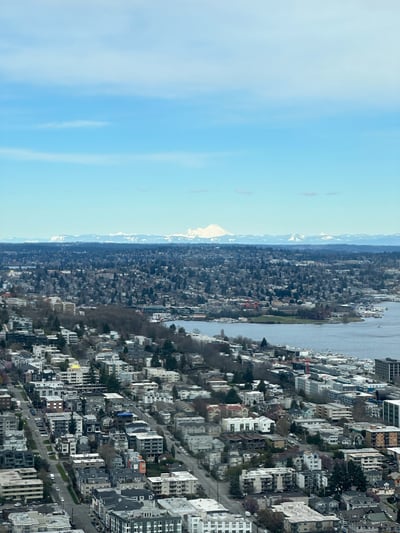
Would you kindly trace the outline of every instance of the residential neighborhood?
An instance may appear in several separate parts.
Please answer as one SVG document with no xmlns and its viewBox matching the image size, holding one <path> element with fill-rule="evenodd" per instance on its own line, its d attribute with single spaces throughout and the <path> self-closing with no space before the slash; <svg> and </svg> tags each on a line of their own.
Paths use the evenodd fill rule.
<svg viewBox="0 0 400 533">
<path fill-rule="evenodd" d="M 195 533 L 213 531 L 227 533 L 336 531 L 354 533 L 400 531 L 400 360 L 394 357 L 373 360 L 304 351 L 243 338 L 230 339 L 222 335 L 203 339 L 171 324 L 155 323 L 145 311 L 132 308 L 76 305 L 71 295 L 59 296 L 27 293 L 9 297 L 10 270 L 3 271 L 0 378 L 0 498 L 2 513 L 0 531 L 21 532 L 82 530 L 108 532 Z M 27 270 L 21 270 L 20 283 L 27 278 Z"/>
</svg>

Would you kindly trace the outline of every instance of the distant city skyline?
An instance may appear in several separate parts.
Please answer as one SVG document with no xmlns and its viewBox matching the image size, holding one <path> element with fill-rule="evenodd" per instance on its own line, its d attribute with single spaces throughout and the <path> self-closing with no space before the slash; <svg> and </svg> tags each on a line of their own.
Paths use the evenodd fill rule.
<svg viewBox="0 0 400 533">
<path fill-rule="evenodd" d="M 113 233 L 171 235 L 214 224 L 235 235 L 399 234 L 400 160 L 399 142 L 400 74 L 399 62 L 400 36 L 397 26 L 400 5 L 392 0 L 378 3 L 350 0 L 344 4 L 332 1 L 287 2 L 255 1 L 186 3 L 180 1 L 144 3 L 105 0 L 91 1 L 6 0 L 0 12 L 0 75 L 2 82 L 0 97 L 0 241 L 11 237 L 44 238 L 60 235 L 107 234 Z"/>
</svg>

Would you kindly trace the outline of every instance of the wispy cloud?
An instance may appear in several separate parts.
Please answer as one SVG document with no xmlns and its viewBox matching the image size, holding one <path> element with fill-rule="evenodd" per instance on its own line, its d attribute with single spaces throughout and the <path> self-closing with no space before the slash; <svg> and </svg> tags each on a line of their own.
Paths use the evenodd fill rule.
<svg viewBox="0 0 400 533">
<path fill-rule="evenodd" d="M 400 47 L 398 24 L 400 5 L 398 1 L 374 2 L 355 0 L 328 3 L 315 0 L 276 3 L 272 0 L 254 0 L 250 10 L 247 1 L 239 0 L 233 4 L 230 0 L 191 2 L 156 0 L 152 3 L 105 0 L 83 2 L 76 0 L 27 0 L 23 2 L 24 16 L 21 18 L 21 2 L 8 0 L 0 13 L 1 37 L 0 75 L 3 81 L 30 83 L 43 87 L 52 86 L 117 92 L 174 98 L 195 94 L 210 93 L 251 95 L 266 101 L 348 101 L 360 104 L 384 104 L 400 101 L 400 74 L 397 51 Z"/>
<path fill-rule="evenodd" d="M 50 163 L 57 163 L 85 165 L 115 165 L 132 163 L 137 162 L 160 163 L 172 164 L 185 167 L 200 167 L 205 165 L 214 158 L 220 157 L 224 153 L 187 152 L 181 151 L 140 153 L 106 154 L 71 153 L 53 152 L 47 152 L 21 148 L 0 147 L 0 158 L 9 159 L 16 161 L 24 161 Z"/>
<path fill-rule="evenodd" d="M 101 128 L 109 125 L 109 123 L 105 121 L 85 120 L 74 120 L 72 121 L 49 122 L 47 123 L 39 124 L 35 127 L 38 129 L 63 130 L 66 129 L 74 129 L 97 128 Z"/>
<path fill-rule="evenodd" d="M 336 196 L 340 194 L 338 191 L 321 192 L 313 191 L 304 191 L 300 193 L 300 195 L 308 197 L 327 196 Z"/>
<path fill-rule="evenodd" d="M 252 195 L 253 195 L 253 192 L 249 190 L 237 189 L 235 191 L 236 194 L 241 195 L 247 196 Z"/>
</svg>

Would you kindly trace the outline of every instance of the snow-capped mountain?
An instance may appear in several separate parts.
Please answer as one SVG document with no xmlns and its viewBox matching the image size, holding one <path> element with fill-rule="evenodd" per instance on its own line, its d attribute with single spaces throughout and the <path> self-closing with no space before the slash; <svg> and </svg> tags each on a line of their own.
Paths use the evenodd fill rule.
<svg viewBox="0 0 400 533">
<path fill-rule="evenodd" d="M 305 235 L 298 233 L 279 235 L 248 235 L 234 234 L 215 224 L 211 224 L 205 227 L 193 229 L 189 228 L 186 232 L 166 235 L 133 234 L 121 232 L 104 235 L 96 234 L 68 235 L 69 234 L 54 235 L 48 238 L 27 239 L 21 238 L 0 238 L 0 242 L 7 243 L 35 243 L 114 243 L 149 244 L 172 243 L 206 243 L 229 244 L 276 245 L 284 246 L 314 245 L 357 245 L 380 246 L 400 246 L 400 233 L 387 235 L 381 234 L 372 235 L 368 234 L 342 234 L 334 235 L 323 233 L 315 235 Z"/>
</svg>

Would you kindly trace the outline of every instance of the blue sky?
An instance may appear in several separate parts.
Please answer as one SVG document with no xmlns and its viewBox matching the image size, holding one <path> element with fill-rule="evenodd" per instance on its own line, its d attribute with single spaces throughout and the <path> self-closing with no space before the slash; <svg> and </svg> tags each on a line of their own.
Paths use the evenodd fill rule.
<svg viewBox="0 0 400 533">
<path fill-rule="evenodd" d="M 400 124 L 400 33 L 398 29 L 400 6 L 397 0 L 300 1 L 240 0 L 197 1 L 87 0 L 5 0 L 0 10 L 0 237 L 47 237 L 60 234 L 117 233 L 175 234 L 216 223 L 234 234 L 400 233 Z"/>
</svg>

